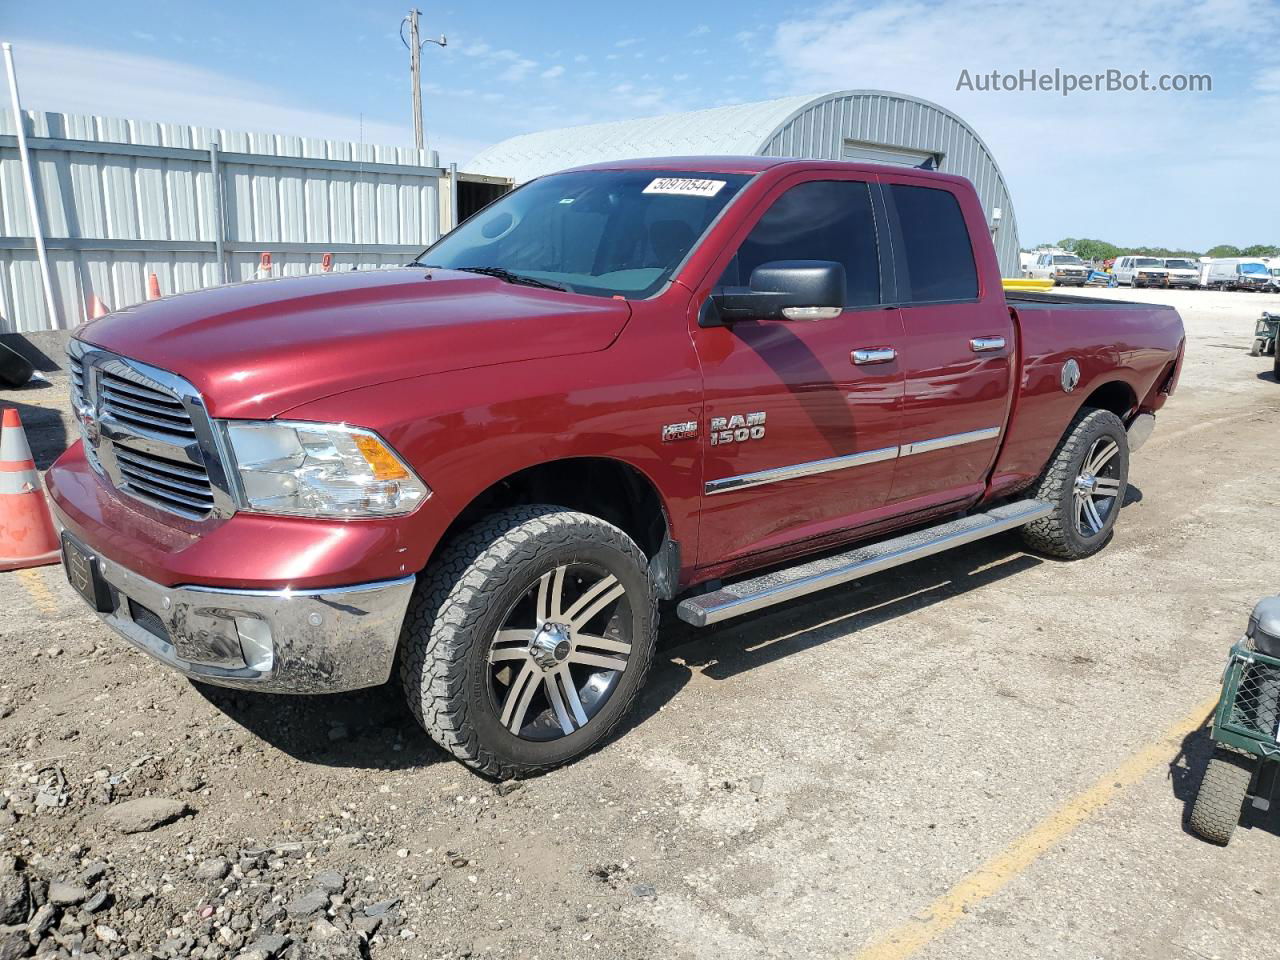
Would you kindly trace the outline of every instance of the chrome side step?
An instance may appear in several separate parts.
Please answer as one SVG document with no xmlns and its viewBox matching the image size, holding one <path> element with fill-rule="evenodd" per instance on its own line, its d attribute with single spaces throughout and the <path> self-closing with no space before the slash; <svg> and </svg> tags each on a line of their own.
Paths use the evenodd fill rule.
<svg viewBox="0 0 1280 960">
<path fill-rule="evenodd" d="M 969 515 L 943 524 L 738 582 L 708 593 L 686 599 L 677 606 L 679 619 L 695 626 L 706 626 L 831 587 L 842 584 L 1019 527 L 1050 514 L 1054 508 L 1050 503 L 1036 500 L 1025 500 L 1000 506 L 983 513 Z"/>
</svg>

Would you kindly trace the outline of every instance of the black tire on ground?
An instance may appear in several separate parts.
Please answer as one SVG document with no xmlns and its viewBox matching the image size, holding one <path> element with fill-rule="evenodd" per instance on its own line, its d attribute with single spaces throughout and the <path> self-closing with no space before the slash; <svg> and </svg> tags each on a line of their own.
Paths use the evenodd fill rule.
<svg viewBox="0 0 1280 960">
<path fill-rule="evenodd" d="M 1189 822 L 1193 831 L 1206 840 L 1224 846 L 1228 844 L 1239 821 L 1255 765 L 1253 758 L 1220 746 L 1215 746 L 1194 802 Z"/>
<path fill-rule="evenodd" d="M 1022 527 L 1023 540 L 1036 551 L 1064 559 L 1080 559 L 1096 553 L 1108 542 L 1125 497 L 1129 463 L 1127 436 L 1123 422 L 1111 411 L 1084 407 L 1073 420 L 1050 460 L 1047 468 L 1032 492 L 1031 497 L 1054 504 L 1053 513 Z M 1105 452 L 1107 440 L 1113 442 L 1116 448 L 1107 466 L 1111 481 L 1118 485 L 1111 504 L 1096 508 L 1100 514 L 1098 529 L 1083 529 L 1080 518 L 1077 488 L 1078 478 L 1083 477 L 1087 457 Z"/>
<path fill-rule="evenodd" d="M 429 735 L 462 762 L 491 777 L 505 779 L 542 773 L 588 752 L 607 738 L 631 709 L 651 667 L 657 628 L 657 594 L 644 553 L 624 531 L 594 516 L 551 505 L 529 505 L 497 511 L 458 536 L 419 578 L 403 630 L 400 675 L 410 708 Z M 531 698 L 518 697 L 525 647 L 508 639 L 526 632 L 508 629 L 513 617 L 527 615 L 533 595 L 540 624 L 544 597 L 539 588 L 551 577 L 561 577 L 555 587 L 556 607 L 574 575 L 560 570 L 596 570 L 600 580 L 612 580 L 607 593 L 621 596 L 598 616 L 610 618 L 599 639 L 625 637 L 630 646 L 624 670 L 592 674 L 582 690 L 602 691 L 585 722 L 569 719 L 565 704 L 583 710 L 577 695 L 548 675 L 530 674 Z M 518 701 L 520 717 L 535 713 L 543 739 L 527 737 L 523 719 L 517 719 L 518 733 L 508 729 L 501 712 Z M 505 688 L 494 678 L 503 676 L 490 655 L 505 643 L 515 658 Z M 566 674 L 578 653 L 576 626 L 573 653 L 567 654 Z"/>
<path fill-rule="evenodd" d="M 1253 357 L 1261 356 L 1264 351 L 1264 341 L 1261 339 L 1255 338 L 1252 342 L 1249 355 Z"/>
<path fill-rule="evenodd" d="M 1273 364 L 1273 377 L 1280 383 L 1280 343 L 1278 343 Z"/>
</svg>

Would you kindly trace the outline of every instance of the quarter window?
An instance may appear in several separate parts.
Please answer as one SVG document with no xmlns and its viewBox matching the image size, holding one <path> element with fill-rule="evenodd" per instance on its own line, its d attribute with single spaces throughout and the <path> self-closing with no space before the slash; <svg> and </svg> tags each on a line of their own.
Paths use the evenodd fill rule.
<svg viewBox="0 0 1280 960">
<path fill-rule="evenodd" d="M 868 183 L 855 181 L 812 181 L 792 187 L 774 202 L 745 239 L 720 280 L 722 287 L 747 285 L 754 269 L 764 263 L 780 260 L 826 260 L 842 263 L 846 273 L 846 306 L 855 307 L 880 303 L 880 270 L 875 226 Z"/>
<path fill-rule="evenodd" d="M 977 273 L 968 229 L 956 197 L 947 190 L 898 184 L 887 186 L 896 215 L 901 261 L 895 260 L 900 299 L 904 302 L 931 302 L 975 299 L 978 294 Z"/>
</svg>

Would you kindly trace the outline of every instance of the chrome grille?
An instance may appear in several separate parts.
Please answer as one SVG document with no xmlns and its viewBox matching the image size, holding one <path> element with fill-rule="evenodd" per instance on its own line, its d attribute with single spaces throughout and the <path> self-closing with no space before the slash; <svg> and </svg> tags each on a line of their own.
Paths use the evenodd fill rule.
<svg viewBox="0 0 1280 960">
<path fill-rule="evenodd" d="M 211 425 L 198 395 L 190 385 L 171 374 L 73 340 L 69 349 L 72 400 L 75 404 L 89 462 L 119 490 L 159 509 L 200 521 L 216 513 L 226 514 L 229 501 Z"/>
<path fill-rule="evenodd" d="M 85 377 L 83 363 L 79 356 L 69 353 L 69 365 L 71 377 L 71 385 L 70 390 L 72 405 L 77 412 L 85 407 Z"/>
<path fill-rule="evenodd" d="M 206 472 L 172 460 L 129 447 L 117 441 L 114 450 L 121 488 L 143 499 L 150 500 L 160 506 L 180 513 L 202 517 L 211 512 L 214 506 L 213 491 Z"/>
<path fill-rule="evenodd" d="M 103 415 L 110 415 L 122 422 L 141 429 L 171 436 L 182 442 L 193 440 L 196 435 L 190 418 L 180 400 L 172 394 L 137 383 L 104 369 L 99 377 L 97 389 Z"/>
</svg>

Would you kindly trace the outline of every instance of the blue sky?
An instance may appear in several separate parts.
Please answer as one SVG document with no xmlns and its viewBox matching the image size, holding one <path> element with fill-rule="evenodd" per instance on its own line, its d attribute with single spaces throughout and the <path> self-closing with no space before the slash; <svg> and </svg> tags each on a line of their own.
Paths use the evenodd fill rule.
<svg viewBox="0 0 1280 960">
<path fill-rule="evenodd" d="M 622 6 L 543 0 L 537 3 L 444 3 L 423 5 L 425 35 L 448 34 L 449 47 L 423 49 L 427 135 L 446 160 L 461 163 L 489 143 L 529 130 L 676 111 L 791 94 L 858 88 L 892 89 L 940 102 L 971 122 L 991 147 L 1010 184 L 1024 244 L 1074 235 L 1202 249 L 1217 243 L 1280 242 L 1280 0 L 1144 0 L 1099 6 L 1096 17 L 1075 5 L 997 3 L 992 0 L 818 0 L 798 3 L 654 0 Z M 102 2 L 41 3 L 0 0 L 0 33 L 15 44 L 26 107 L 350 139 L 367 142 L 411 144 L 407 54 L 396 33 L 408 1 L 298 4 Z M 986 93 L 955 89 L 960 74 L 1033 68 L 1088 73 L 1105 69 L 1213 75 L 1212 93 Z"/>
</svg>

